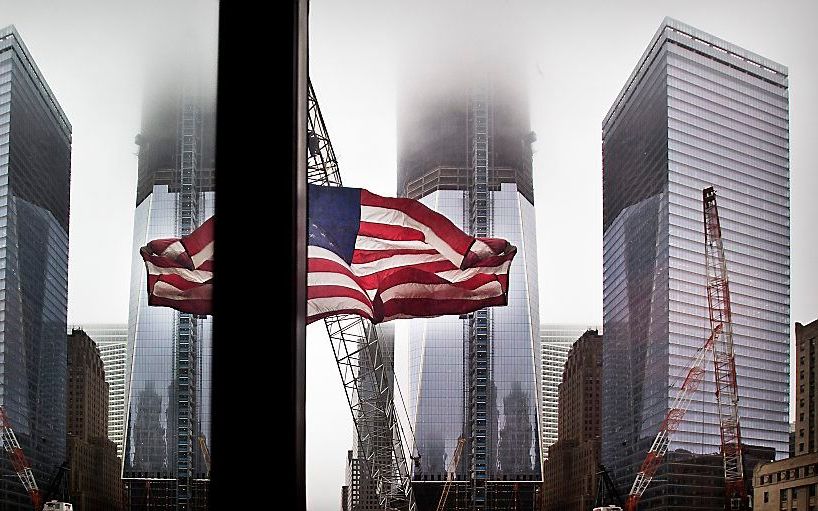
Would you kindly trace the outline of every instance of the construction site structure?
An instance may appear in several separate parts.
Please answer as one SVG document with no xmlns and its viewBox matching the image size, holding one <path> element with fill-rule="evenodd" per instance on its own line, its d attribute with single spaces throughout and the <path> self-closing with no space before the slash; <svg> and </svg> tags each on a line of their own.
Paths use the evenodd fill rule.
<svg viewBox="0 0 818 511">
<path fill-rule="evenodd" d="M 416 506 L 410 480 L 409 467 L 404 449 L 405 439 L 395 404 L 393 387 L 388 380 L 394 376 L 394 368 L 386 361 L 375 330 L 361 316 L 339 315 L 325 318 L 325 325 L 350 409 L 356 434 L 362 451 L 359 455 L 362 470 L 376 481 L 379 504 L 383 509 L 415 511 Z M 339 168 L 311 81 L 308 87 L 307 138 L 307 183 L 325 186 L 342 186 Z"/>
<path fill-rule="evenodd" d="M 726 509 L 733 510 L 746 510 L 749 505 L 744 481 L 741 438 L 738 408 L 738 391 L 733 344 L 731 304 L 727 268 L 714 187 L 709 187 L 703 190 L 703 205 L 705 232 L 705 245 L 707 276 L 707 293 L 710 324 L 713 331 L 720 327 L 722 335 L 714 339 L 713 346 L 714 371 L 716 386 L 715 390 L 721 438 L 721 445 L 724 464 Z"/>
</svg>

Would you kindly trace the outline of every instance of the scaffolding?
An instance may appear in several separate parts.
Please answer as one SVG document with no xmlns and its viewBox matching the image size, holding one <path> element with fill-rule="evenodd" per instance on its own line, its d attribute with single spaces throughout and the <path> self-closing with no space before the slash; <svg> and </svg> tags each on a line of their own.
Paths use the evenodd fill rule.
<svg viewBox="0 0 818 511">
<path fill-rule="evenodd" d="M 475 511 L 486 510 L 486 481 L 488 477 L 488 447 L 492 442 L 488 428 L 489 384 L 491 380 L 490 325 L 489 309 L 483 308 L 469 315 L 468 378 L 468 412 L 471 444 L 470 449 L 471 508 Z M 488 78 L 477 82 L 470 99 L 469 113 L 471 118 L 472 172 L 468 194 L 469 225 L 472 236 L 485 237 L 490 235 L 489 165 L 491 129 L 490 124 L 490 92 Z"/>
<path fill-rule="evenodd" d="M 197 362 L 198 327 L 195 315 L 176 311 L 175 323 L 176 339 L 174 351 L 174 382 L 176 402 L 176 433 L 175 460 L 177 476 L 176 503 L 178 510 L 189 510 L 191 505 L 192 491 L 191 485 L 194 474 L 194 446 L 198 438 L 196 415 L 197 403 Z M 181 94 L 177 137 L 180 188 L 176 205 L 177 232 L 180 237 L 189 235 L 199 224 L 199 206 L 196 174 L 200 164 L 200 152 L 202 127 L 200 110 L 197 98 L 186 85 Z"/>
<path fill-rule="evenodd" d="M 361 470 L 367 472 L 375 481 L 380 505 L 383 509 L 417 511 L 404 447 L 405 439 L 394 401 L 394 387 L 389 383 L 394 375 L 392 364 L 385 360 L 375 329 L 359 316 L 339 315 L 325 318 L 325 324 L 349 406 L 360 449 Z M 307 148 L 307 183 L 325 186 L 342 186 L 338 165 L 313 88 L 310 81 L 308 95 Z"/>
</svg>

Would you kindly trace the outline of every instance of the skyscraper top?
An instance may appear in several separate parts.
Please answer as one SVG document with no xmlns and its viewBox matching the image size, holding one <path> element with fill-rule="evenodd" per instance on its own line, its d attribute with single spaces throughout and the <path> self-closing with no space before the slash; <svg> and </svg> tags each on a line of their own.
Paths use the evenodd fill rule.
<svg viewBox="0 0 818 511">
<path fill-rule="evenodd" d="M 614 123 L 627 99 L 638 84 L 665 41 L 668 41 L 724 63 L 729 66 L 740 70 L 775 85 L 786 87 L 788 72 L 787 67 L 674 19 L 666 16 L 657 31 L 605 117 L 602 124 L 603 129 L 607 129 Z"/>
<path fill-rule="evenodd" d="M 17 49 L 21 61 L 35 78 L 34 82 L 48 105 L 63 129 L 70 139 L 72 128 L 67 116 L 59 104 L 53 92 L 50 88 L 14 25 L 9 25 L 0 29 L 0 53 L 9 49 Z"/>
</svg>

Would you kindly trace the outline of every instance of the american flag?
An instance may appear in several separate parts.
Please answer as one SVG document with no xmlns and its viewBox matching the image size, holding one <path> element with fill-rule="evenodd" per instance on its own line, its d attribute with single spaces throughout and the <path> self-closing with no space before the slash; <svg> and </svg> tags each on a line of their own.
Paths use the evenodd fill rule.
<svg viewBox="0 0 818 511">
<path fill-rule="evenodd" d="M 159 239 L 151 241 L 139 251 L 146 265 L 149 305 L 170 307 L 180 311 L 200 315 L 212 314 L 212 290 L 214 238 L 213 233 L 213 216 L 187 236 L 180 238 Z"/>
<path fill-rule="evenodd" d="M 363 189 L 309 185 L 308 220 L 308 283 L 307 324 L 334 314 L 358 314 L 376 323 L 401 318 L 430 317 L 451 314 L 465 314 L 484 307 L 507 304 L 508 273 L 516 248 L 503 239 L 471 237 L 463 232 L 444 216 L 411 199 L 381 197 Z"/>
</svg>

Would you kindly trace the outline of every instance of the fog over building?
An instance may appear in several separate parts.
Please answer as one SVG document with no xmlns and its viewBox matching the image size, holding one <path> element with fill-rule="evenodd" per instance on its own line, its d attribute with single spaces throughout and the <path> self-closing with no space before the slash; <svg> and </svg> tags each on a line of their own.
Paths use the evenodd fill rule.
<svg viewBox="0 0 818 511">
<path fill-rule="evenodd" d="M 457 481 L 448 496 L 447 509 L 471 506 L 475 509 L 536 509 L 539 483 L 542 479 L 540 440 L 540 348 L 536 243 L 531 144 L 536 137 L 530 130 L 527 92 L 517 58 L 501 59 L 477 52 L 456 63 L 439 54 L 435 62 L 424 61 L 415 66 L 406 61 L 398 92 L 398 195 L 413 198 L 440 212 L 465 231 L 476 236 L 505 238 L 519 249 L 510 270 L 508 306 L 488 308 L 468 315 L 412 320 L 409 326 L 409 401 L 419 463 L 412 474 L 419 506 L 436 502 L 460 438 L 466 441 L 455 469 Z"/>
</svg>

